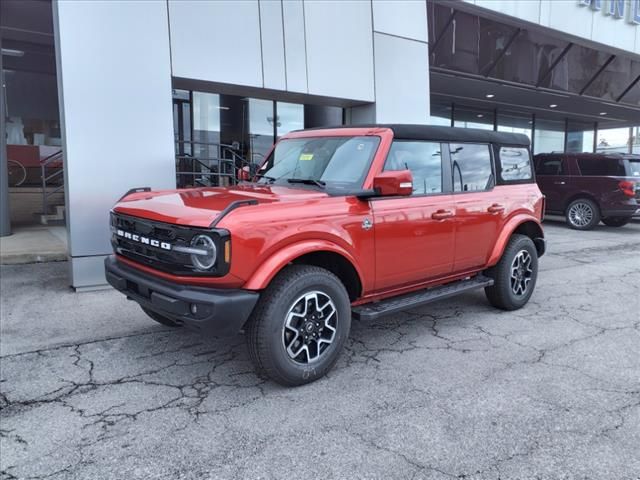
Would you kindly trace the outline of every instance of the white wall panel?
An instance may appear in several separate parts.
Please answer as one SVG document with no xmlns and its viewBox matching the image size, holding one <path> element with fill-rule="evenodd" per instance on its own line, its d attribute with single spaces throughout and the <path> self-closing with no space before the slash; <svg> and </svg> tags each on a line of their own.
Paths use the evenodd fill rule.
<svg viewBox="0 0 640 480">
<path fill-rule="evenodd" d="M 273 89 L 286 90 L 285 64 L 284 41 L 282 6 L 281 1 L 267 0 L 260 0 L 259 4 L 260 12 L 260 26 L 262 49 L 262 58 L 264 81 L 264 87 Z"/>
<path fill-rule="evenodd" d="M 179 77 L 258 87 L 263 87 L 259 15 L 258 0 L 219 0 L 213 1 L 191 0 L 169 0 L 169 17 L 171 40 L 171 51 L 173 75 Z"/>
<path fill-rule="evenodd" d="M 561 34 L 570 34 L 594 42 L 610 46 L 640 55 L 640 26 L 632 24 L 627 20 L 635 0 L 625 0 L 625 19 L 616 19 L 606 14 L 612 0 L 603 0 L 601 11 L 596 11 L 587 6 L 581 6 L 577 0 L 463 0 L 466 2 L 505 15 L 510 16 L 556 30 Z"/>
<path fill-rule="evenodd" d="M 288 0 L 282 2 L 284 25 L 285 53 L 286 78 L 287 90 L 294 92 L 308 93 L 307 79 L 306 48 L 304 13 L 304 8 L 302 0 Z"/>
<path fill-rule="evenodd" d="M 425 42 L 428 41 L 427 34 L 427 19 L 426 0 L 372 0 L 374 24 L 375 31 L 413 39 Z"/>
<path fill-rule="evenodd" d="M 640 26 L 633 26 L 624 19 L 617 19 L 613 17 L 602 14 L 602 12 L 596 12 L 599 14 L 593 15 L 593 37 L 595 41 L 602 42 L 605 38 L 607 44 L 623 50 L 631 51 L 635 46 L 636 31 L 640 31 Z M 628 15 L 630 6 L 631 5 L 627 4 L 625 14 Z M 636 49 L 636 53 L 640 54 L 640 50 Z M 595 40 L 595 38 L 599 38 L 601 40 Z"/>
<path fill-rule="evenodd" d="M 577 1 L 575 2 L 548 2 L 548 6 L 546 9 L 546 15 L 543 19 L 544 25 L 557 30 L 580 37 L 588 39 L 592 38 L 592 32 L 594 17 L 592 10 L 584 7 L 580 8 Z M 601 15 L 606 20 L 611 20 L 605 18 Z"/>
<path fill-rule="evenodd" d="M 506 15 L 512 16 L 534 23 L 539 23 L 540 19 L 540 1 L 536 0 L 472 0 L 477 6 L 498 11 Z"/>
<path fill-rule="evenodd" d="M 429 119 L 429 78 L 428 45 L 424 43 L 408 40 L 382 34 L 375 33 L 375 86 L 376 90 L 375 121 L 383 123 L 406 123 L 427 124 Z"/>
<path fill-rule="evenodd" d="M 304 4 L 306 33 L 308 85 L 310 94 L 320 95 L 366 101 L 374 101 L 371 2 L 356 0 L 344 0 L 338 3 L 315 0 L 306 0 Z"/>
<path fill-rule="evenodd" d="M 129 188 L 143 186 L 158 188 L 171 188 L 175 186 L 175 163 L 173 155 L 173 133 L 169 41 L 166 2 L 162 1 L 131 2 L 124 5 L 120 2 L 89 2 L 62 1 L 53 3 L 59 92 L 65 162 L 67 218 L 72 262 L 81 258 L 111 253 L 109 211 L 118 198 Z M 95 273 L 99 278 L 103 271 L 98 261 Z"/>
</svg>

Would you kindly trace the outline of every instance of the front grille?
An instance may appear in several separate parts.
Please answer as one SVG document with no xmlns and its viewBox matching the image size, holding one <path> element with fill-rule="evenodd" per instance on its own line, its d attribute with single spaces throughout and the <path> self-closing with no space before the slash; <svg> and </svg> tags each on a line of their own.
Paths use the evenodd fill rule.
<svg viewBox="0 0 640 480">
<path fill-rule="evenodd" d="M 193 237 L 199 234 L 208 233 L 214 241 L 219 252 L 223 251 L 225 242 L 230 237 L 227 231 L 217 229 L 213 231 L 209 229 L 181 226 L 118 214 L 111 212 L 112 238 L 111 242 L 115 252 L 126 258 L 158 270 L 177 275 L 204 276 L 222 276 L 228 272 L 229 266 L 222 261 L 218 261 L 213 269 L 205 272 L 196 270 L 192 263 L 189 254 L 175 251 L 174 247 L 180 246 L 189 247 Z M 155 246 L 131 239 L 125 238 L 116 234 L 118 230 L 143 237 L 147 240 L 155 241 Z M 169 250 L 160 245 L 170 246 Z"/>
</svg>

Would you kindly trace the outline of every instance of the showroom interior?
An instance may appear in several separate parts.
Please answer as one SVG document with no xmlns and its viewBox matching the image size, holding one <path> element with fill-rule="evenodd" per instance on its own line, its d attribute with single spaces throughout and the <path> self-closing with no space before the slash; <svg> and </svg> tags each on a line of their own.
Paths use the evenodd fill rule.
<svg viewBox="0 0 640 480">
<path fill-rule="evenodd" d="M 409 41 L 421 48 L 423 65 L 429 70 L 420 88 L 428 102 L 425 113 L 410 115 L 410 122 L 523 133 L 529 137 L 533 154 L 552 152 L 613 152 L 640 153 L 640 55 L 637 50 L 598 43 L 469 3 L 428 1 L 424 2 L 424 39 L 412 34 Z M 26 235 L 20 246 L 29 250 L 33 261 L 74 257 L 71 244 L 82 245 L 83 220 L 69 215 L 69 190 L 84 182 L 81 188 L 87 202 L 104 181 L 112 191 L 126 192 L 132 186 L 125 170 L 116 174 L 105 164 L 112 158 L 129 156 L 132 164 L 145 155 L 143 145 L 133 150 L 120 140 L 119 130 L 103 129 L 104 123 L 96 119 L 96 128 L 103 128 L 82 151 L 97 154 L 71 158 L 71 121 L 65 118 L 71 74 L 69 65 L 64 63 L 65 48 L 56 44 L 65 25 L 65 10 L 49 0 L 5 1 L 0 3 L 3 90 L 2 143 L 2 235 Z M 167 68 L 171 77 L 161 81 L 150 77 L 149 84 L 165 93 L 167 107 L 153 114 L 174 133 L 157 144 L 164 163 L 157 163 L 166 187 L 218 186 L 236 183 L 236 167 L 261 163 L 274 141 L 289 131 L 313 127 L 360 123 L 373 101 L 363 101 L 368 94 L 343 96 L 311 91 L 311 74 L 306 71 L 308 92 L 296 92 L 289 78 L 286 88 L 263 87 L 209 79 L 183 77 L 175 60 Z M 84 85 L 88 99 L 96 99 L 96 109 L 104 100 L 114 105 L 112 123 L 138 118 L 145 124 L 144 107 L 126 90 L 126 80 L 116 84 Z M 70 283 L 78 289 L 100 287 L 99 274 L 90 274 L 91 280 L 80 280 L 87 265 L 72 266 Z M 244 2 L 259 10 L 262 24 L 274 4 L 282 17 L 291 7 L 278 2 Z M 637 32 L 640 28 L 624 18 L 602 17 Z M 183 14 L 166 2 L 160 2 L 173 20 Z M 270 33 L 261 27 L 260 38 L 263 59 Z M 320 13 L 329 19 L 341 17 L 340 6 Z M 315 14 L 310 1 L 300 2 L 303 16 Z M 76 256 L 84 258 L 105 256 L 99 248 Z M 143 162 L 150 179 L 158 178 L 153 163 Z M 73 173 L 80 161 L 91 175 L 78 176 Z M 636 1 L 627 2 L 625 15 L 631 17 Z M 573 1 L 577 13 L 592 8 Z M 285 72 L 294 67 L 285 51 Z M 379 33 L 374 15 L 372 32 Z M 408 93 L 400 89 L 392 95 L 404 96 Z M 118 198 L 100 199 L 105 205 Z M 405 38 L 390 32 L 387 37 Z M 386 119 L 378 113 L 372 120 Z M 164 115 L 172 108 L 172 118 Z"/>
</svg>

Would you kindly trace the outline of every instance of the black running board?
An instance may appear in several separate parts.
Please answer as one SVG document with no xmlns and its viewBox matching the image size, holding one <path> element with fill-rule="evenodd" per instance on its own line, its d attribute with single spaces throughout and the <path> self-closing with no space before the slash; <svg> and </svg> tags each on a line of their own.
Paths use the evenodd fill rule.
<svg viewBox="0 0 640 480">
<path fill-rule="evenodd" d="M 470 290 L 492 286 L 495 280 L 479 274 L 475 277 L 458 281 L 441 286 L 426 289 L 376 302 L 374 302 L 355 307 L 351 310 L 354 318 L 364 320 L 373 320 L 379 317 L 384 316 L 454 296 Z"/>
</svg>

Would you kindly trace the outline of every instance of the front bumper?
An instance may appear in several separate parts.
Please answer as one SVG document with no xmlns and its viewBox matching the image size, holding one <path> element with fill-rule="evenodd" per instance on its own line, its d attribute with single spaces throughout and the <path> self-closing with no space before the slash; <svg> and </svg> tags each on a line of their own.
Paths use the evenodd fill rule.
<svg viewBox="0 0 640 480">
<path fill-rule="evenodd" d="M 259 297 L 258 292 L 236 289 L 215 289 L 171 283 L 118 262 L 115 256 L 111 255 L 105 259 L 105 273 L 107 281 L 116 289 L 146 308 L 169 318 L 189 328 L 197 330 L 207 335 L 220 336 L 237 334 L 249 317 Z"/>
</svg>

